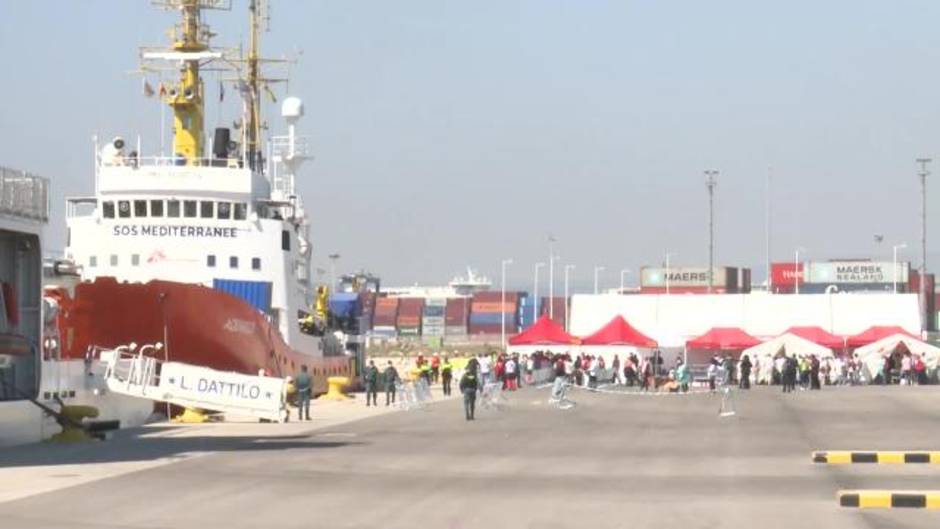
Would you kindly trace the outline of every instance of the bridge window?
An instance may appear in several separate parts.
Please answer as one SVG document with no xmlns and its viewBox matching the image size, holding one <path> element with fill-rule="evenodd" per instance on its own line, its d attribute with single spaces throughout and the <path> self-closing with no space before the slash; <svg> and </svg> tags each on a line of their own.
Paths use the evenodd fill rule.
<svg viewBox="0 0 940 529">
<path fill-rule="evenodd" d="M 89 268 L 93 268 L 97 267 L 97 256 L 94 256 L 94 255 L 89 257 Z"/>
<path fill-rule="evenodd" d="M 120 218 L 129 218 L 131 213 L 130 205 L 130 201 L 118 201 L 118 212 Z"/>
<path fill-rule="evenodd" d="M 238 257 L 236 256 L 230 256 L 229 262 L 230 268 L 235 269 L 239 268 L 238 267 Z"/>
<path fill-rule="evenodd" d="M 103 218 L 115 218 L 115 209 L 113 201 L 106 201 L 102 203 L 103 207 Z"/>
<path fill-rule="evenodd" d="M 214 255 L 207 255 L 207 266 L 209 267 L 213 267 L 213 269 L 216 265 L 216 256 Z"/>
<path fill-rule="evenodd" d="M 139 266 L 140 262 L 140 258 L 139 254 L 132 254 L 131 257 L 131 262 L 132 266 Z"/>
<path fill-rule="evenodd" d="M 147 200 L 134 200 L 134 217 L 147 217 Z"/>
<path fill-rule="evenodd" d="M 117 255 L 112 254 L 111 256 L 110 254 L 110 266 L 114 267 L 118 266 L 119 261 Z"/>
<path fill-rule="evenodd" d="M 164 213 L 164 202 L 161 200 L 150 200 L 150 213 L 152 217 L 163 217 Z"/>
<path fill-rule="evenodd" d="M 184 217 L 189 218 L 195 218 L 197 215 L 197 205 L 196 201 L 192 200 L 188 200 L 183 202 L 184 208 Z"/>
<path fill-rule="evenodd" d="M 231 219 L 231 203 L 227 202 L 219 202 L 217 207 L 218 219 Z"/>
<path fill-rule="evenodd" d="M 257 257 L 253 258 L 252 259 L 252 269 L 255 270 L 261 270 L 261 259 Z"/>
<path fill-rule="evenodd" d="M 180 200 L 167 200 L 167 216 L 170 217 L 176 218 L 180 217 Z"/>
<path fill-rule="evenodd" d="M 247 203 L 234 203 L 234 220 L 245 220 L 247 217 Z"/>
<path fill-rule="evenodd" d="M 286 251 L 290 251 L 290 232 L 287 230 L 282 230 L 282 250 Z"/>
<path fill-rule="evenodd" d="M 200 214 L 201 218 L 212 218 L 214 215 L 214 203 L 211 201 L 201 201 L 200 206 Z"/>
</svg>

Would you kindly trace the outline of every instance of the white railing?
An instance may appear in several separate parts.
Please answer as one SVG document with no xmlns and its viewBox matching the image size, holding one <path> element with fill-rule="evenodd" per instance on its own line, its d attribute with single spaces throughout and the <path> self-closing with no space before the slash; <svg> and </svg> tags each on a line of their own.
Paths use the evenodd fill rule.
<svg viewBox="0 0 940 529">
<path fill-rule="evenodd" d="M 242 158 L 212 158 L 208 157 L 198 158 L 189 161 L 185 158 L 176 156 L 122 156 L 108 157 L 98 155 L 97 160 L 100 167 L 129 167 L 133 168 L 144 167 L 167 167 L 171 166 L 239 168 L 245 166 Z"/>
<path fill-rule="evenodd" d="M 310 153 L 308 138 L 304 136 L 293 136 L 293 145 L 291 136 L 274 136 L 270 138 L 271 151 L 274 157 L 283 160 L 293 158 L 304 158 L 309 157 Z"/>
<path fill-rule="evenodd" d="M 48 180 L 30 173 L 0 167 L 0 214 L 9 215 L 47 222 L 49 217 L 48 188 Z"/>
</svg>

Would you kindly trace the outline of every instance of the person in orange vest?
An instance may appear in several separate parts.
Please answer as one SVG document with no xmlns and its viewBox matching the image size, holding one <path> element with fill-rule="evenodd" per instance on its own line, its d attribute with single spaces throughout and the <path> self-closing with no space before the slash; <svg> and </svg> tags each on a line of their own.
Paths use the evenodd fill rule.
<svg viewBox="0 0 940 529">
<path fill-rule="evenodd" d="M 432 357 L 430 362 L 431 372 L 431 376 L 433 383 L 437 383 L 439 379 L 440 371 L 440 357 L 436 352 Z"/>
</svg>

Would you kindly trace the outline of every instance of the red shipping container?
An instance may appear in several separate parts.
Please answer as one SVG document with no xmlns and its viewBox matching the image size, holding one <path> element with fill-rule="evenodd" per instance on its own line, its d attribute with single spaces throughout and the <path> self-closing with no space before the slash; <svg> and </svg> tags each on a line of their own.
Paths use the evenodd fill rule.
<svg viewBox="0 0 940 529">
<path fill-rule="evenodd" d="M 481 292 L 478 292 L 473 295 L 473 302 L 500 302 L 502 298 L 502 291 L 485 291 Z M 518 292 L 507 291 L 505 294 L 505 298 L 507 302 L 516 302 L 519 296 Z"/>
<path fill-rule="evenodd" d="M 471 309 L 471 313 L 514 313 L 517 309 L 516 303 L 507 301 L 505 305 L 499 302 L 473 302 Z"/>
<path fill-rule="evenodd" d="M 803 263 L 787 262 L 789 263 L 771 263 L 771 278 L 772 288 L 776 291 L 782 292 L 786 288 L 789 292 L 793 292 L 795 285 L 803 285 L 805 274 Z"/>
</svg>

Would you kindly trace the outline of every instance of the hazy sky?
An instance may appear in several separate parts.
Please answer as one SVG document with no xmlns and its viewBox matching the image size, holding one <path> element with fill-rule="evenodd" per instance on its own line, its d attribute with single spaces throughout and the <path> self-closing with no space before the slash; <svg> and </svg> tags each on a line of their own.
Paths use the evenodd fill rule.
<svg viewBox="0 0 940 529">
<path fill-rule="evenodd" d="M 631 285 L 641 264 L 658 264 L 667 250 L 679 266 L 707 264 L 707 199 L 702 170 L 720 169 L 717 199 L 717 263 L 755 268 L 755 279 L 763 279 L 766 174 L 773 167 L 773 258 L 790 261 L 798 245 L 813 259 L 858 256 L 891 259 L 891 244 L 906 241 L 908 258 L 919 254 L 919 189 L 914 158 L 940 155 L 940 4 L 934 0 L 729 1 L 522 0 L 275 0 L 264 50 L 272 55 L 296 54 L 288 92 L 305 99 L 307 118 L 300 126 L 311 138 L 318 158 L 304 169 L 300 186 L 313 218 L 315 250 L 322 267 L 327 253 L 341 253 L 341 269 L 365 267 L 382 275 L 386 283 L 441 283 L 470 264 L 498 280 L 499 259 L 511 257 L 510 284 L 530 287 L 534 262 L 548 257 L 547 234 L 555 234 L 561 263 L 575 263 L 577 283 L 590 286 L 593 265 L 605 265 L 604 286 L 616 286 L 620 268 L 631 268 Z M 163 44 L 174 15 L 153 8 L 147 0 L 0 1 L 0 50 L 4 72 L 0 118 L 0 164 L 38 172 L 53 179 L 55 215 L 49 231 L 52 245 L 64 244 L 64 196 L 91 194 L 93 182 L 92 135 L 143 137 L 146 151 L 159 150 L 159 101 L 142 97 L 136 69 L 137 46 Z M 234 0 L 234 11 L 208 14 L 219 44 L 235 45 L 244 34 L 247 0 Z M 227 95 L 229 105 L 221 114 L 214 103 L 207 108 L 208 126 L 235 118 L 234 98 Z M 940 180 L 934 178 L 929 206 L 940 219 Z M 940 228 L 930 256 L 940 264 Z M 269 111 L 273 130 L 282 123 Z"/>
</svg>

